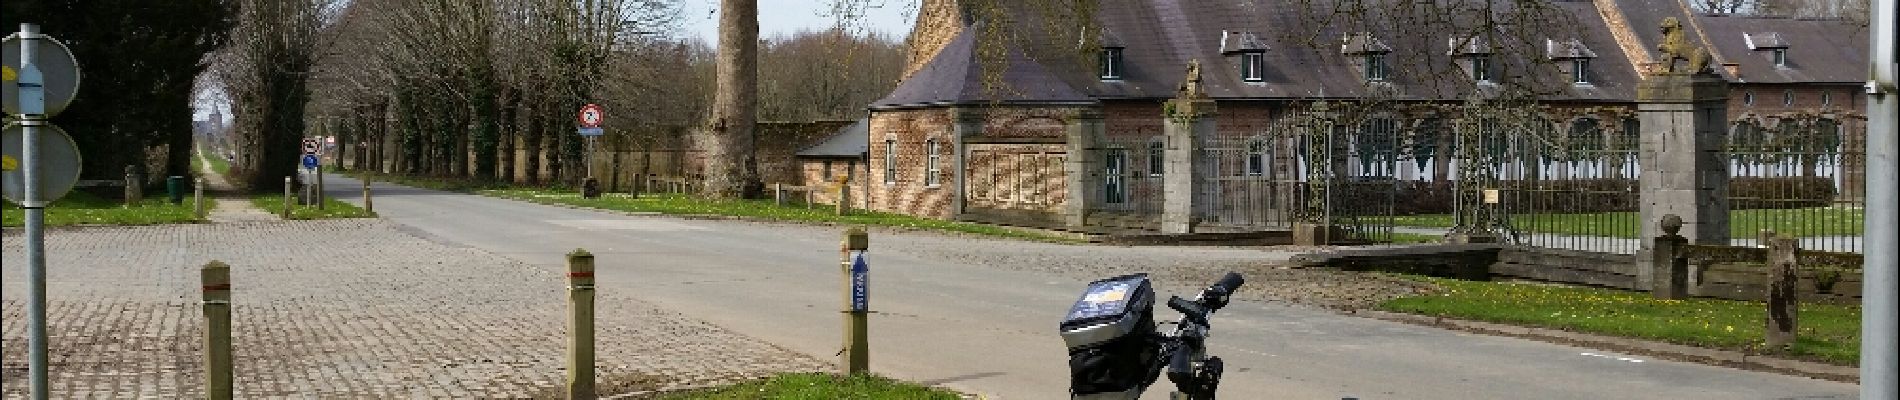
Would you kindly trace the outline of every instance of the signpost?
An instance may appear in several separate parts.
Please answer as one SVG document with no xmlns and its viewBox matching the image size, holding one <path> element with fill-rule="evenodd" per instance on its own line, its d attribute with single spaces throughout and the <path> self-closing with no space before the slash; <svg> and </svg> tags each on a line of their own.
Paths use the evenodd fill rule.
<svg viewBox="0 0 1900 400">
<path fill-rule="evenodd" d="M 583 186 L 583 197 L 591 198 L 598 193 L 598 185 L 594 173 L 594 162 L 597 138 L 605 133 L 600 127 L 604 119 L 604 111 L 599 105 L 590 103 L 582 107 L 577 114 L 580 125 L 577 133 L 586 139 L 586 180 Z"/>
<path fill-rule="evenodd" d="M 8 149 L 18 149 L 17 158 L 12 152 L 0 157 L 0 167 L 4 167 L 9 182 L 20 181 L 18 202 L 25 211 L 25 254 L 29 264 L 28 353 L 30 392 L 33 399 L 48 398 L 44 236 L 44 207 L 68 191 L 78 174 L 79 156 L 70 138 L 45 120 L 64 110 L 77 94 L 80 74 L 73 56 L 63 43 L 40 34 L 38 25 L 22 23 L 18 33 L 8 36 L 0 46 L 0 77 L 5 78 L 0 90 L 4 111 L 18 116 L 18 142 L 9 142 Z M 7 137 L 12 138 L 13 127 L 9 127 Z M 46 190 L 49 183 L 57 190 Z"/>
</svg>

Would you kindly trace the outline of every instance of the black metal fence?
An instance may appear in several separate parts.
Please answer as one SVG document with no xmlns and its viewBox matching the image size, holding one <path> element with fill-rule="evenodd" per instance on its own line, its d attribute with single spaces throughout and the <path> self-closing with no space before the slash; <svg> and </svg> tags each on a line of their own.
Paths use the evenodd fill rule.
<svg viewBox="0 0 1900 400">
<path fill-rule="evenodd" d="M 1800 248 L 1838 252 L 1861 252 L 1864 200 L 1862 193 L 1865 156 L 1865 121 L 1856 118 L 1811 114 L 1790 114 L 1777 116 L 1753 116 L 1737 120 L 1730 125 L 1726 154 L 1730 170 L 1729 211 L 1732 243 L 1739 246 L 1759 246 L 1764 235 L 1787 235 L 1798 239 Z"/>
</svg>

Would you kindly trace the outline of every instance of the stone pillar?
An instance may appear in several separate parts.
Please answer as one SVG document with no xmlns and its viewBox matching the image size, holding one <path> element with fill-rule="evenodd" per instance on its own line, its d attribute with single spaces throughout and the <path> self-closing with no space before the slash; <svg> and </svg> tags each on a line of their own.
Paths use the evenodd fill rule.
<svg viewBox="0 0 1900 400">
<path fill-rule="evenodd" d="M 1104 118 L 1100 109 L 1082 109 L 1068 124 L 1066 136 L 1067 158 L 1065 163 L 1067 198 L 1064 204 L 1063 215 L 1065 224 L 1071 227 L 1081 227 L 1087 224 L 1088 205 L 1103 201 L 1096 195 L 1102 182 L 1090 178 L 1091 174 L 1099 169 L 1101 165 L 1100 157 L 1096 153 L 1105 134 Z"/>
<path fill-rule="evenodd" d="M 1787 350 L 1797 339 L 1798 310 L 1797 297 L 1797 255 L 1798 251 L 1797 240 L 1790 237 L 1780 236 L 1770 240 L 1768 259 L 1768 284 L 1766 330 L 1766 346 L 1769 352 L 1779 352 Z"/>
<path fill-rule="evenodd" d="M 1674 214 L 1683 219 L 1681 235 L 1690 244 L 1729 245 L 1728 198 L 1729 174 L 1724 156 L 1728 84 L 1719 75 L 1704 73 L 1671 73 L 1650 75 L 1638 85 L 1638 108 L 1640 128 L 1640 214 L 1642 231 L 1639 237 L 1649 238 L 1661 236 L 1657 222 L 1665 215 Z M 1639 286 L 1648 287 L 1652 285 L 1651 263 L 1639 263 Z"/>
<path fill-rule="evenodd" d="M 1175 99 L 1169 100 L 1164 107 L 1164 134 L 1163 205 L 1161 219 L 1161 232 L 1171 234 L 1193 233 L 1198 222 L 1196 215 L 1198 196 L 1204 189 L 1203 172 L 1198 159 L 1200 150 L 1205 147 L 1205 142 L 1216 133 L 1217 106 L 1215 102 L 1199 91 L 1198 68 L 1191 68 L 1189 80 Z"/>
<path fill-rule="evenodd" d="M 948 167 L 953 170 L 953 185 L 950 200 L 950 214 L 954 217 L 966 213 L 968 156 L 966 142 L 968 138 L 982 135 L 986 113 L 980 109 L 965 107 L 955 107 L 951 111 L 954 123 L 951 142 L 953 154 L 949 159 L 950 163 Z"/>
</svg>

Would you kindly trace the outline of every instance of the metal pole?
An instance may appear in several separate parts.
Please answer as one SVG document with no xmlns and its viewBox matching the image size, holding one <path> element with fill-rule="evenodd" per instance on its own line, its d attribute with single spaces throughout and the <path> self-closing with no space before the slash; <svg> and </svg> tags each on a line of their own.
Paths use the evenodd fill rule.
<svg viewBox="0 0 1900 400">
<path fill-rule="evenodd" d="M 23 140 L 21 152 L 22 163 L 21 170 L 24 177 L 22 207 L 25 212 L 26 255 L 29 261 L 29 361 L 31 398 L 43 400 L 49 397 L 48 374 L 45 269 L 43 227 L 45 201 L 40 198 L 37 139 L 40 124 L 44 124 L 43 96 L 36 98 L 23 95 L 21 101 Z M 23 70 L 36 69 L 34 57 L 40 37 L 38 25 L 22 23 L 19 34 L 21 39 L 21 65 Z M 43 81 L 31 83 L 43 85 Z M 39 102 L 31 106 L 27 102 Z"/>
<path fill-rule="evenodd" d="M 1897 385 L 1896 374 L 1900 374 L 1900 350 L 1897 346 L 1896 312 L 1900 310 L 1895 286 L 1900 284 L 1900 262 L 1896 258 L 1900 220 L 1893 205 L 1897 202 L 1896 158 L 1900 158 L 1899 116 L 1900 99 L 1896 92 L 1896 75 L 1900 75 L 1895 54 L 1900 48 L 1896 40 L 1896 0 L 1875 0 L 1870 8 L 1870 80 L 1867 85 L 1868 97 L 1868 120 L 1865 172 L 1866 187 L 1864 231 L 1863 296 L 1860 399 L 1900 399 L 1900 389 Z"/>
</svg>

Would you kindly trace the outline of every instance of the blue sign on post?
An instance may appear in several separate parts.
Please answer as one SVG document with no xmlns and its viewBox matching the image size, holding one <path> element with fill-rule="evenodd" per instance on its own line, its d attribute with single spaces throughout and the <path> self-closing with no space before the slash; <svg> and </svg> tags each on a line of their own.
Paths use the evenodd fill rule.
<svg viewBox="0 0 1900 400">
<path fill-rule="evenodd" d="M 604 129 L 597 127 L 583 127 L 578 129 L 578 134 L 582 136 L 600 136 L 604 135 Z"/>
<path fill-rule="evenodd" d="M 851 270 L 851 311 L 856 312 L 868 311 L 868 266 L 861 251 L 853 251 Z"/>
<path fill-rule="evenodd" d="M 319 158 L 313 154 L 304 154 L 301 159 L 302 166 L 306 169 L 316 169 L 319 165 Z"/>
</svg>

